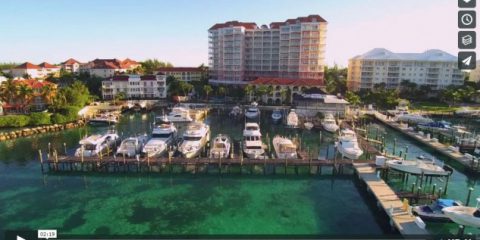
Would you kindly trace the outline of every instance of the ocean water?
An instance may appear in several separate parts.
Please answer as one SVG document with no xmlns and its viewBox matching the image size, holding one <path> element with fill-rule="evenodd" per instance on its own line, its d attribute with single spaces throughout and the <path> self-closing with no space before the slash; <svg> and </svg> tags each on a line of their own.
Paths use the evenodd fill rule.
<svg viewBox="0 0 480 240">
<path fill-rule="evenodd" d="M 360 235 L 364 236 L 390 234 L 387 221 L 365 195 L 364 190 L 357 187 L 352 175 L 335 176 L 326 170 L 322 176 L 223 174 L 193 174 L 123 173 L 114 174 L 96 173 L 41 173 L 37 157 L 39 149 L 47 150 L 49 144 L 60 152 L 73 153 L 80 138 L 86 134 L 105 131 L 107 128 L 85 128 L 41 135 L 0 143 L 0 231 L 23 229 L 57 229 L 60 235 L 251 235 Z M 326 149 L 333 144 L 334 136 L 322 132 L 323 143 L 319 143 L 320 135 L 318 131 L 309 132 L 293 131 L 269 124 L 266 116 L 261 125 L 266 137 L 267 131 L 270 139 L 276 134 L 291 136 L 300 136 L 311 151 L 321 155 L 327 153 Z M 116 128 L 125 137 L 150 131 L 153 114 L 137 114 L 124 116 Z M 211 114 L 207 120 L 212 128 L 212 137 L 218 133 L 228 133 L 235 139 L 240 139 L 243 122 L 235 122 L 220 114 Z"/>
</svg>

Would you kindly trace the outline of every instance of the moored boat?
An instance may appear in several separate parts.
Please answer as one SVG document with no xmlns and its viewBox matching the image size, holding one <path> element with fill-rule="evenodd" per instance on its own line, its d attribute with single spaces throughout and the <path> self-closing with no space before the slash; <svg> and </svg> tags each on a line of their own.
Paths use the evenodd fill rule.
<svg viewBox="0 0 480 240">
<path fill-rule="evenodd" d="M 282 113 L 280 109 L 277 109 L 273 110 L 271 117 L 273 122 L 276 123 L 280 122 L 280 121 L 282 118 Z"/>
<path fill-rule="evenodd" d="M 121 144 L 117 150 L 116 153 L 117 156 L 135 157 L 138 154 L 140 154 L 144 144 L 145 144 L 147 139 L 146 135 L 141 135 L 143 136 L 134 137 L 130 137 L 122 141 Z"/>
<path fill-rule="evenodd" d="M 246 123 L 245 126 L 243 133 L 244 138 L 243 143 L 243 150 L 245 154 L 248 158 L 255 159 L 261 158 L 265 153 L 265 152 L 261 138 L 261 134 L 259 125 L 256 123 Z"/>
<path fill-rule="evenodd" d="M 299 121 L 297 113 L 296 114 L 295 109 L 291 109 L 287 117 L 287 127 L 294 128 L 298 128 L 299 124 Z"/>
<path fill-rule="evenodd" d="M 428 123 L 433 122 L 433 120 L 429 118 L 423 116 L 419 114 L 401 114 L 396 117 L 396 121 L 399 122 L 403 122 L 419 124 L 424 124 Z"/>
<path fill-rule="evenodd" d="M 245 117 L 249 119 L 257 119 L 260 115 L 260 111 L 256 102 L 253 102 L 250 107 L 248 107 L 245 111 Z"/>
<path fill-rule="evenodd" d="M 452 207 L 447 207 L 442 209 L 443 213 L 452 221 L 460 225 L 472 227 L 480 228 L 480 211 L 477 207 L 459 206 L 450 206 Z"/>
<path fill-rule="evenodd" d="M 234 106 L 230 112 L 229 115 L 231 117 L 237 118 L 241 116 L 242 114 L 242 110 L 240 106 Z"/>
<path fill-rule="evenodd" d="M 285 137 L 283 137 L 278 135 L 274 137 L 272 141 L 273 145 L 276 155 L 277 158 L 282 159 L 296 159 L 298 158 L 297 153 L 297 147 L 293 142 L 293 141 Z"/>
<path fill-rule="evenodd" d="M 75 156 L 79 157 L 83 155 L 83 157 L 93 157 L 98 156 L 101 154 L 108 154 L 109 151 L 113 151 L 120 139 L 116 133 L 112 132 L 108 132 L 102 135 L 98 134 L 92 135 L 85 138 L 79 141 L 80 147 L 76 149 Z"/>
<path fill-rule="evenodd" d="M 349 129 L 342 129 L 340 135 L 339 140 L 337 144 L 337 148 L 340 153 L 345 157 L 354 160 L 358 159 L 363 153 L 363 151 L 359 146 L 357 141 L 357 137 L 355 132 Z"/>
<path fill-rule="evenodd" d="M 437 165 L 436 165 L 434 161 L 429 162 L 429 161 L 414 160 L 395 159 L 391 160 L 387 160 L 386 165 L 391 168 L 398 171 L 414 174 L 422 174 L 427 175 L 442 176 L 446 176 L 450 174 L 450 172 Z"/>
<path fill-rule="evenodd" d="M 337 124 L 335 119 L 333 115 L 329 113 L 328 112 L 325 116 L 323 122 L 322 120 L 322 125 L 323 129 L 329 132 L 335 133 L 334 132 L 338 131 L 339 127 Z"/>
<path fill-rule="evenodd" d="M 314 127 L 314 124 L 311 122 L 305 122 L 304 125 L 305 129 L 310 130 Z"/>
<path fill-rule="evenodd" d="M 419 216 L 422 220 L 427 221 L 445 222 L 449 222 L 452 220 L 441 210 L 447 207 L 456 206 L 464 206 L 461 202 L 450 199 L 437 199 L 436 201 L 431 204 L 422 205 L 413 207 L 412 210 L 413 214 Z"/>
<path fill-rule="evenodd" d="M 107 112 L 105 113 L 101 113 L 97 114 L 92 118 L 88 120 L 88 124 L 91 125 L 112 125 L 117 124 L 119 119 L 118 114 L 112 112 L 112 113 Z"/>
<path fill-rule="evenodd" d="M 170 113 L 167 116 L 168 121 L 173 122 L 192 122 L 193 120 L 191 116 L 190 117 L 190 113 L 189 109 L 182 107 L 174 107 Z"/>
<path fill-rule="evenodd" d="M 212 146 L 210 152 L 210 158 L 228 158 L 229 156 L 230 151 L 232 142 L 231 141 L 230 137 L 227 137 L 229 136 L 222 134 L 218 134 L 213 140 Z"/>
<path fill-rule="evenodd" d="M 186 158 L 192 158 L 198 156 L 208 141 L 210 137 L 210 128 L 207 124 L 200 122 L 191 122 L 187 127 L 183 134 L 183 138 L 178 149 L 182 156 Z"/>
<path fill-rule="evenodd" d="M 151 139 L 145 145 L 142 150 L 142 153 L 149 157 L 156 157 L 161 155 L 165 153 L 169 148 L 174 146 L 176 142 L 177 138 L 177 130 L 173 123 L 168 122 L 168 120 L 164 115 L 164 117 L 156 119 L 156 123 L 152 131 Z"/>
</svg>

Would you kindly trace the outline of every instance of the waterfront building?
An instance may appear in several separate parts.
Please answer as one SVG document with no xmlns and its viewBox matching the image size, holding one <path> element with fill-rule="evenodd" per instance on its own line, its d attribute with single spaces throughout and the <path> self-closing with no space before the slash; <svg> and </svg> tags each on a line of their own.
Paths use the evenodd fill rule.
<svg viewBox="0 0 480 240">
<path fill-rule="evenodd" d="M 24 85 L 28 87 L 32 90 L 31 94 L 24 96 L 15 98 L 3 103 L 3 110 L 6 112 L 27 112 L 32 110 L 35 111 L 42 111 L 46 109 L 52 96 L 56 95 L 57 85 L 51 82 L 45 80 L 31 79 L 18 79 L 13 81 L 14 84 L 19 87 L 22 85 Z"/>
<path fill-rule="evenodd" d="M 66 62 L 61 63 L 61 68 L 65 71 L 73 73 L 77 73 L 80 71 L 80 67 L 81 63 L 78 61 L 72 58 L 69 59 L 65 61 Z"/>
<path fill-rule="evenodd" d="M 164 74 L 168 77 L 170 76 L 174 77 L 178 80 L 187 81 L 187 82 L 194 81 L 199 81 L 202 79 L 203 71 L 201 68 L 197 67 L 164 67 L 157 69 L 158 73 Z"/>
<path fill-rule="evenodd" d="M 141 65 L 137 62 L 128 58 L 122 61 L 118 59 L 96 59 L 85 64 L 80 64 L 79 71 L 82 73 L 88 73 L 92 76 L 95 76 L 104 78 L 108 78 L 120 73 L 125 73 L 129 70 L 133 70 Z"/>
<path fill-rule="evenodd" d="M 422 53 L 395 53 L 383 48 L 376 48 L 364 54 L 356 56 L 349 60 L 348 70 L 347 85 L 349 90 L 356 91 L 363 89 L 371 89 L 377 84 L 384 83 L 387 89 L 398 89 L 403 81 L 407 81 L 421 85 L 426 85 L 430 86 L 432 90 L 439 90 L 451 85 L 462 86 L 464 81 L 464 73 L 457 68 L 457 57 L 440 50 L 429 50 Z"/>
<path fill-rule="evenodd" d="M 285 20 L 284 22 L 272 22 L 269 26 L 265 25 L 259 27 L 256 23 L 232 21 L 216 24 L 209 29 L 209 61 L 211 83 L 224 83 L 243 84 L 261 77 L 295 79 L 306 79 L 318 82 L 323 81 L 324 73 L 324 66 L 327 22 L 318 15 Z"/>
<path fill-rule="evenodd" d="M 162 74 L 158 74 L 156 75 L 117 75 L 112 77 L 107 80 L 102 81 L 102 96 L 104 100 L 109 100 L 114 99 L 119 93 L 124 93 L 127 99 L 161 99 L 166 98 L 166 93 L 167 89 L 166 82 L 166 75 Z"/>
<path fill-rule="evenodd" d="M 480 83 L 480 64 L 477 64 L 476 69 L 470 71 L 469 76 L 469 81 L 478 83 L 479 81 Z"/>
<path fill-rule="evenodd" d="M 50 75 L 54 76 L 58 76 L 59 70 L 60 72 L 60 67 L 55 65 L 50 64 L 46 62 L 44 62 L 38 65 L 40 67 L 41 75 L 44 77 L 50 76 Z"/>
<path fill-rule="evenodd" d="M 38 65 L 33 64 L 29 62 L 26 62 L 13 68 L 11 71 L 13 78 L 44 78 L 50 75 L 54 75 L 58 73 L 60 69 L 60 67 L 44 62 Z"/>
</svg>

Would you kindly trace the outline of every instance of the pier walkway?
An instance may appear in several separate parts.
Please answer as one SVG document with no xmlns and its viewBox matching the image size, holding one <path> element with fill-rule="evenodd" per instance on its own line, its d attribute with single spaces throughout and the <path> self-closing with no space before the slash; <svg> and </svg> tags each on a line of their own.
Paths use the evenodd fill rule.
<svg viewBox="0 0 480 240">
<path fill-rule="evenodd" d="M 359 179 L 363 181 L 366 185 L 368 192 L 371 192 L 378 202 L 378 206 L 384 210 L 390 219 L 391 225 L 395 227 L 403 236 L 414 235 L 420 236 L 421 235 L 427 235 L 428 231 L 419 227 L 415 222 L 415 217 L 403 209 L 403 204 L 400 198 L 396 194 L 382 179 L 377 177 L 376 169 L 369 164 L 365 163 L 354 163 L 353 165 Z"/>
<path fill-rule="evenodd" d="M 463 165 L 467 169 L 472 172 L 480 173 L 480 162 L 473 159 L 469 159 L 463 154 L 459 152 L 454 150 L 450 147 L 437 141 L 434 141 L 410 129 L 404 127 L 400 124 L 395 122 L 388 119 L 387 116 L 377 112 L 372 114 L 377 120 L 390 127 L 429 147 L 435 150 L 439 153 Z"/>
</svg>

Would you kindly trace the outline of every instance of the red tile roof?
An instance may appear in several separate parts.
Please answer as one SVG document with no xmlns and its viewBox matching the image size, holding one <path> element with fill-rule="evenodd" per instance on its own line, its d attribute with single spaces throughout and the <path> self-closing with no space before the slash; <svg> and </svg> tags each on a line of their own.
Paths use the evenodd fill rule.
<svg viewBox="0 0 480 240">
<path fill-rule="evenodd" d="M 24 80 L 22 79 L 20 80 L 14 80 L 14 83 L 17 84 L 24 84 L 29 86 L 34 89 L 39 89 L 45 86 L 49 85 L 53 86 L 55 86 L 57 85 L 48 81 L 42 81 L 34 79 L 28 79 Z"/>
<path fill-rule="evenodd" d="M 53 65 L 46 62 L 44 62 L 38 65 L 38 66 L 42 68 L 60 68 L 57 66 Z"/>
<path fill-rule="evenodd" d="M 80 62 L 72 58 L 69 59 L 61 64 L 67 65 L 71 65 L 76 64 L 74 63 L 80 64 Z"/>
<path fill-rule="evenodd" d="M 283 22 L 274 22 L 270 23 L 270 28 L 273 29 L 277 29 L 281 26 L 288 24 L 294 24 L 298 22 L 325 22 L 327 21 L 320 16 L 318 15 L 310 15 L 306 17 L 299 17 L 295 19 L 289 19 Z M 214 30 L 227 27 L 235 27 L 242 26 L 246 28 L 247 29 L 254 29 L 258 28 L 257 24 L 256 23 L 248 22 L 231 21 L 223 23 L 218 23 L 212 26 L 209 30 Z"/>
<path fill-rule="evenodd" d="M 161 67 L 163 68 L 158 68 L 157 71 L 162 72 L 202 72 L 202 70 L 200 68 L 196 67 Z"/>
<path fill-rule="evenodd" d="M 122 61 L 118 59 L 96 59 L 91 62 L 92 67 L 90 68 L 97 69 L 127 69 L 132 67 L 132 65 L 138 65 L 139 63 L 133 60 L 126 58 L 128 59 L 126 59 Z"/>
<path fill-rule="evenodd" d="M 40 69 L 40 67 L 36 65 L 29 62 L 26 62 L 22 64 L 15 67 L 15 69 Z"/>
<path fill-rule="evenodd" d="M 316 79 L 298 79 L 280 78 L 276 78 L 260 77 L 255 80 L 251 82 L 250 83 L 250 84 L 257 85 L 280 85 L 299 86 L 323 86 L 324 84 L 322 80 Z"/>
</svg>

